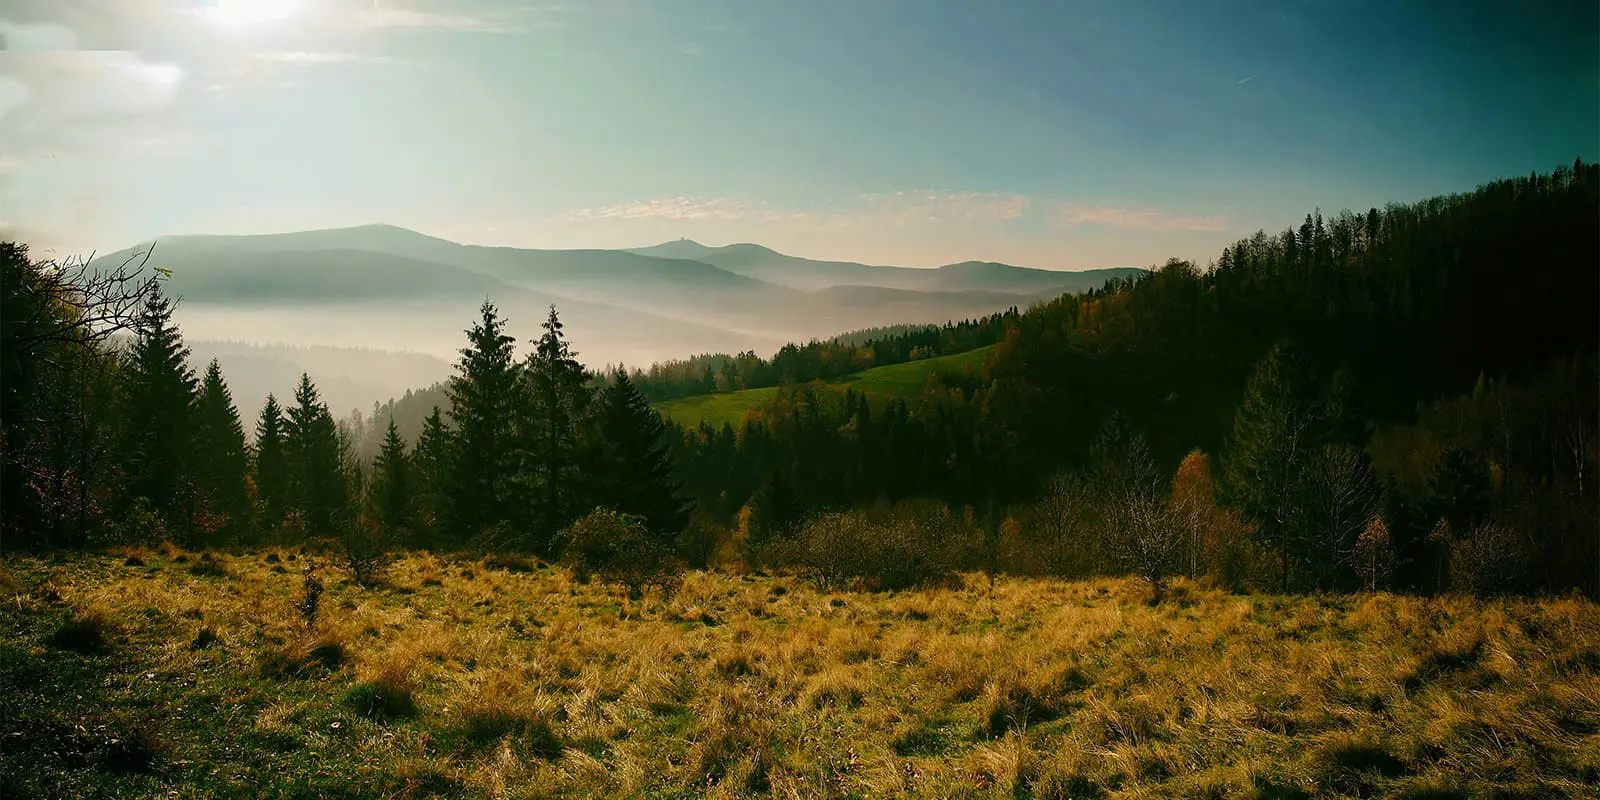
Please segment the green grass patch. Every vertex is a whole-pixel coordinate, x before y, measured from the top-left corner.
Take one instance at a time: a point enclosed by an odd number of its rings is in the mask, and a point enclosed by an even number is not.
[[[914,397],[924,390],[930,377],[981,376],[984,365],[993,350],[992,345],[961,353],[879,367],[830,379],[819,384],[825,389],[841,392],[848,388],[873,396],[892,397]],[[715,393],[676,399],[657,404],[657,408],[680,425],[694,425],[704,421],[718,428],[725,422],[738,427],[747,413],[757,409],[778,395],[776,386],[722,393]]]

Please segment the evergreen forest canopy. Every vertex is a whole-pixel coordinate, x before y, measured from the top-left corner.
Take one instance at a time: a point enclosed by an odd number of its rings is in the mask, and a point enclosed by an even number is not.
[[[194,375],[161,280],[128,263],[111,270],[33,261],[23,244],[4,244],[3,385],[3,535],[8,546],[75,547],[169,539],[189,547],[331,539],[358,565],[395,546],[515,551],[616,560],[605,537],[640,536],[637,552],[699,565],[729,561],[799,569],[821,580],[900,586],[960,568],[1074,575],[1135,572],[1154,584],[1176,574],[1281,591],[1363,588],[1433,591],[1600,593],[1600,520],[1595,512],[1595,468],[1600,465],[1600,167],[1578,162],[1550,173],[1493,182],[1469,193],[1324,218],[1318,211],[1275,237],[1262,232],[1226,248],[1206,270],[1177,259],[1145,274],[980,320],[787,346],[768,361],[744,352],[593,375],[578,362],[553,307],[538,338],[520,355],[496,306],[485,302],[444,390],[413,395],[430,409],[414,438],[401,432],[393,403],[375,457],[359,456],[362,430],[334,419],[308,375],[289,399],[268,398],[249,436],[219,367]],[[823,391],[811,380],[994,344],[983,375],[933,381],[916,397]],[[738,427],[665,423],[649,402],[761,386],[783,387]]]

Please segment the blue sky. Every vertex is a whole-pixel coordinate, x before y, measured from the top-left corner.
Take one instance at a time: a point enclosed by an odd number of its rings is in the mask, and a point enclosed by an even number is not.
[[[1153,2],[1114,0],[979,3],[924,0],[600,0],[563,4],[510,0],[4,0],[0,15],[0,231],[58,254],[119,247],[165,233],[260,232],[385,221],[468,242],[540,247],[619,247],[686,236],[713,244],[751,240],[801,255],[918,266],[980,258],[1047,267],[1150,264],[1175,255],[1203,262],[1240,235],[1294,223],[1315,205],[1327,212],[1468,189],[1484,181],[1600,156],[1600,27],[1594,2]]]

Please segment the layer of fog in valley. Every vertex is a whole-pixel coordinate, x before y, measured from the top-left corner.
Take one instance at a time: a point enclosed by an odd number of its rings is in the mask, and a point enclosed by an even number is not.
[[[1063,293],[1091,289],[1140,270],[1119,268],[1075,272],[1025,268],[990,262],[967,262],[926,269],[809,260],[748,243],[712,248],[687,239],[634,250],[534,250],[464,245],[388,225],[243,236],[174,236],[104,256],[100,266],[144,259],[170,273],[166,289],[182,300],[177,313],[197,368],[218,358],[243,409],[256,409],[270,391],[284,397],[302,372],[311,374],[336,412],[362,409],[447,378],[466,329],[487,299],[499,308],[520,344],[535,338],[553,305],[582,361],[594,368],[622,364],[637,367],[702,353],[772,353],[784,344],[828,337],[852,330],[909,323],[943,324],[1030,305]]]

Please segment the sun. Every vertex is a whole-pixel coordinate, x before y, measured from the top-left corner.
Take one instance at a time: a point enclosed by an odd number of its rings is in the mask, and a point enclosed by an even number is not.
[[[246,27],[285,19],[293,16],[301,4],[301,0],[214,0],[203,12],[216,23],[230,27]]]

